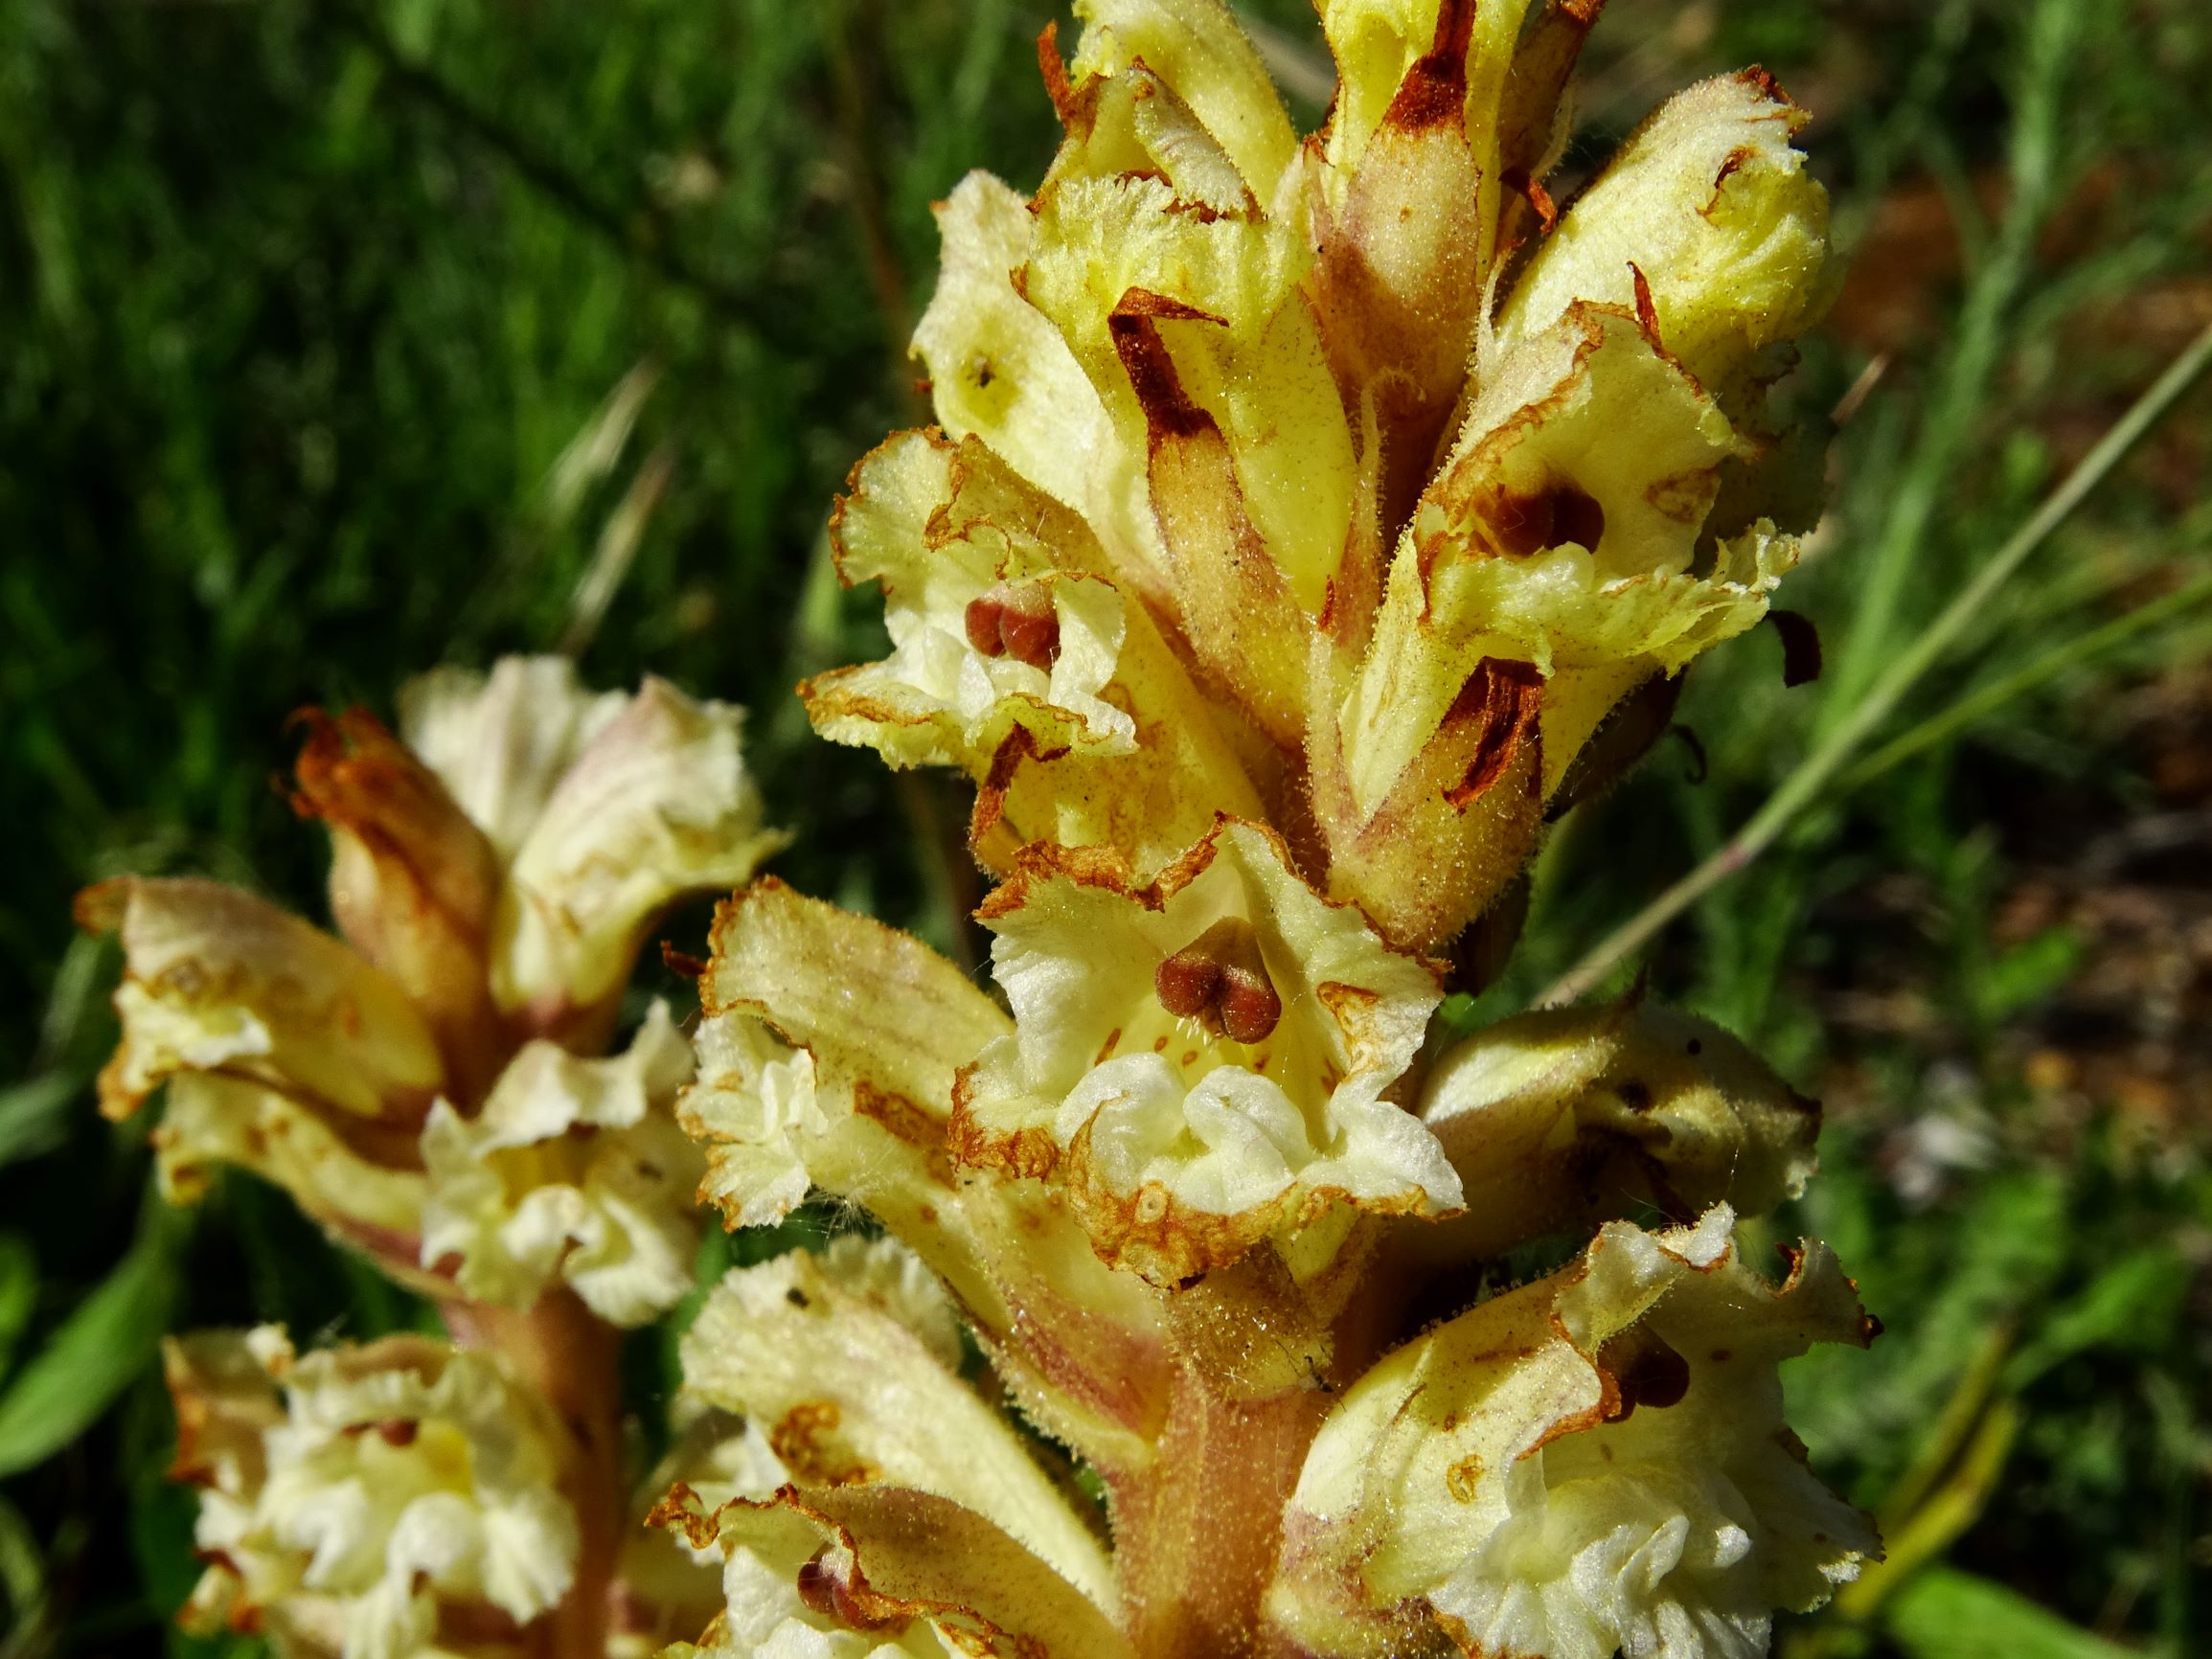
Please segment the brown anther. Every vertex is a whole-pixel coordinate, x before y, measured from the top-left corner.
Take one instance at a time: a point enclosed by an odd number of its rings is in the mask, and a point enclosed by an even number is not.
[[[1510,557],[1520,557],[1571,542],[1594,553],[1605,532],[1604,509],[1591,495],[1570,484],[1560,484],[1531,494],[1501,493],[1494,499],[1488,520],[1499,549]]]
[[[1602,1346],[1597,1356],[1600,1367],[1612,1375],[1619,1398],[1618,1409],[1608,1415],[1608,1420],[1625,1420],[1639,1405],[1663,1410],[1683,1400],[1691,1382],[1690,1367],[1684,1357],[1646,1326],[1634,1328],[1614,1337]]]
[[[1267,974],[1253,926],[1239,918],[1223,918],[1207,928],[1197,940],[1161,963],[1155,973],[1155,993],[1163,1008],[1176,1016],[1197,1019],[1210,1034],[1244,1044],[1257,1044],[1272,1034],[1282,1015],[1282,1000]]]
[[[824,1563],[827,1547],[799,1568],[795,1586],[802,1601],[812,1612],[840,1625],[858,1630],[878,1630],[904,1625],[908,1621],[898,1615],[886,1617],[871,1613],[855,1595],[851,1586],[834,1575]]]
[[[1060,625],[1050,589],[1039,580],[1002,583],[969,602],[964,615],[965,631],[972,648],[990,657],[1008,656],[1047,672],[1057,660],[1060,648]]]
[[[820,1617],[841,1623],[837,1607],[837,1593],[841,1586],[817,1557],[801,1565],[797,1575],[795,1587],[803,1602]]]
[[[1204,1018],[1220,993],[1222,980],[1222,967],[1193,945],[1162,961],[1155,972],[1155,993],[1163,1008],[1179,1018]]]
[[[405,1419],[393,1419],[376,1422],[374,1430],[385,1443],[394,1447],[404,1447],[413,1443],[418,1437],[420,1426],[418,1420]]]

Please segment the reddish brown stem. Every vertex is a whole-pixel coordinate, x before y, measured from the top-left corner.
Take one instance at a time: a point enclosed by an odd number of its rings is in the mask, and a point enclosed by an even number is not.
[[[459,1301],[442,1308],[453,1339],[463,1347],[493,1352],[503,1356],[548,1399],[573,1438],[575,1454],[562,1488],[576,1511],[581,1536],[576,1578],[569,1594],[542,1622],[545,1659],[604,1659],[614,1580],[628,1507],[624,1472],[618,1364],[620,1332],[593,1316],[572,1291],[548,1291],[527,1313]]]
[[[1179,1371],[1157,1458],[1146,1470],[1112,1482],[1115,1558],[1135,1651],[1149,1659],[1240,1659],[1263,1650],[1259,1601],[1279,1546],[1282,1510],[1329,1398],[1318,1391],[1300,1390],[1261,1401],[1229,1400],[1211,1387],[1196,1367],[1186,1364]]]

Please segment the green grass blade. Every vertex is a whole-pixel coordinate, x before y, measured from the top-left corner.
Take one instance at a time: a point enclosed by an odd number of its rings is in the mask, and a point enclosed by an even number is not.
[[[0,1477],[41,1462],[82,1433],[154,1357],[177,1293],[176,1250],[186,1225],[180,1215],[156,1199],[148,1199],[153,1210],[128,1254],[26,1364],[0,1398]]]

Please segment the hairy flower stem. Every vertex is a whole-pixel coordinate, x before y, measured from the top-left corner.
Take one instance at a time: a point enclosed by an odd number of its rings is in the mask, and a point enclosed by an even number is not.
[[[562,1489],[575,1510],[581,1534],[574,1586],[544,1621],[546,1659],[600,1659],[604,1654],[614,1578],[627,1506],[623,1466],[618,1360],[621,1332],[592,1315],[573,1291],[549,1290],[526,1313],[466,1301],[447,1304],[442,1310],[450,1333],[459,1346],[497,1352],[545,1395],[574,1440],[575,1456]]]
[[[1329,1399],[1323,1392],[1302,1389],[1263,1400],[1231,1400],[1194,1364],[1179,1366],[1156,1462],[1140,1475],[1112,1483],[1115,1559],[1134,1650],[1146,1659],[1234,1659],[1263,1651],[1259,1605],[1280,1541],[1283,1493],[1290,1489]]]

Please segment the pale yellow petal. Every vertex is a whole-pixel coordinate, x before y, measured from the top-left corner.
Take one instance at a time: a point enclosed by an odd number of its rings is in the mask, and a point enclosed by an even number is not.
[[[703,1160],[673,1117],[673,1097],[693,1073],[692,1050],[658,1001],[624,1054],[586,1060],[542,1039],[526,1045],[512,1060],[476,1114],[466,1119],[442,1101],[426,1124],[422,1144],[427,1177],[421,1252],[424,1266],[448,1265],[461,1291],[471,1299],[525,1309],[555,1284],[566,1282],[601,1319],[631,1328],[657,1318],[690,1291],[700,1225],[694,1197]]]
[[[1450,458],[1418,508],[1392,573],[1366,667],[1341,717],[1354,797],[1365,808],[1381,800],[1485,656],[1531,663],[1546,676],[1542,719],[1547,791],[1613,701],[1655,669],[1675,670],[1713,636],[1713,627],[1686,629],[1639,598],[1653,590],[1707,591],[1687,574],[1722,464],[1740,451],[1727,420],[1699,388],[1648,343],[1630,316],[1585,307],[1505,360],[1473,406]],[[1730,616],[1734,632],[1757,620],[1757,613]]]
[[[328,935],[242,891],[207,880],[122,877],[84,891],[77,904],[81,926],[119,933],[125,955],[124,978],[115,995],[124,1039],[101,1079],[103,1110],[125,1117],[162,1081],[179,1073],[209,1073],[267,1088],[366,1137],[382,1125],[410,1137],[443,1081],[443,1064],[431,1033],[398,983]]]
[[[171,1079],[162,1118],[151,1136],[162,1193],[171,1203],[191,1204],[204,1196],[217,1166],[242,1167],[283,1188],[305,1213],[375,1258],[385,1270],[405,1279],[416,1258],[428,1187],[420,1168],[376,1161],[359,1150],[327,1120],[276,1090],[217,1073],[186,1072]],[[425,1274],[414,1285],[422,1291],[447,1289]]]
[[[575,1511],[558,1488],[570,1446],[551,1408],[493,1357],[410,1335],[299,1355],[278,1327],[243,1333],[205,1333],[170,1346],[166,1370],[184,1431],[175,1476],[202,1489],[196,1541],[216,1562],[187,1613],[194,1627],[265,1628],[285,1643],[347,1654],[432,1659],[442,1619],[531,1621],[558,1604],[573,1583],[580,1542]]]
[[[980,912],[994,933],[994,972],[1015,1011],[1015,1033],[990,1045],[962,1083],[953,1140],[964,1161],[1025,1175],[1047,1175],[1065,1191],[1100,1253],[1166,1284],[1235,1260],[1270,1233],[1314,1221],[1335,1201],[1386,1212],[1439,1213],[1458,1205],[1458,1185],[1425,1129],[1380,1094],[1411,1062],[1439,992],[1429,968],[1384,946],[1355,909],[1331,904],[1306,888],[1268,831],[1226,822],[1153,885],[1133,890],[1108,867],[1038,848]],[[1226,927],[1238,930],[1278,1012],[1250,1041],[1164,1007],[1156,989],[1163,967]]]
[[[1115,517],[1112,505],[1143,460],[1127,454],[1091,382],[1054,325],[1018,293],[1013,277],[1029,260],[1034,224],[1025,200],[990,173],[970,172],[937,210],[942,244],[939,283],[915,335],[914,347],[928,368],[935,415],[952,439],[976,436],[1024,479],[1064,506],[1090,518],[1113,554],[1125,559],[1134,551],[1107,530]]]
[[[621,713],[627,699],[621,692],[591,693],[579,684],[572,658],[551,655],[502,657],[488,674],[447,666],[409,681],[399,693],[401,739],[444,783],[453,798],[487,835],[502,861],[511,860],[531,831],[557,785],[585,746]]]
[[[1767,77],[1754,70],[1702,82],[1674,97],[1630,137],[1596,182],[1579,197],[1539,252],[1498,317],[1497,344],[1501,351],[1534,338],[1585,300],[1633,308],[1640,271],[1655,314],[1656,335],[1667,351],[1716,394],[1729,392],[1765,348],[1796,338],[1817,321],[1834,290],[1827,269],[1827,195],[1790,142],[1808,119]]]
[[[537,1029],[558,1034],[601,1020],[627,981],[643,936],[665,906],[688,893],[711,891],[742,881],[787,836],[764,827],[759,791],[739,752],[742,712],[726,703],[696,701],[666,682],[650,678],[577,755],[515,854],[494,925],[491,986],[500,1008],[524,1013]]]
[[[905,1284],[889,1294],[880,1280],[893,1263],[825,1261],[795,1251],[760,1266],[732,1272],[709,1299],[682,1345],[687,1389],[701,1398],[762,1421],[778,1457],[803,1489],[877,1483],[934,1493],[987,1518],[1036,1554],[1102,1608],[1115,1605],[1110,1565],[1094,1535],[1060,1494],[1006,1420],[956,1375],[948,1307]],[[904,1255],[901,1245],[884,1239],[860,1248],[863,1255]]]
[[[1284,1565],[1269,1604],[1277,1623],[1315,1651],[1381,1655],[1441,1629],[1468,1653],[1539,1652],[1550,1659],[1671,1659],[1682,1653],[1762,1654],[1774,1611],[1814,1607],[1880,1547],[1868,1521],[1818,1485],[1784,1423],[1776,1365],[1820,1340],[1865,1344],[1872,1330],[1832,1255],[1809,1245],[1777,1289],[1736,1258],[1724,1206],[1697,1225],[1655,1235],[1609,1222],[1580,1261],[1549,1278],[1496,1297],[1403,1346],[1363,1377],[1333,1408],[1311,1450],[1287,1519]]]

